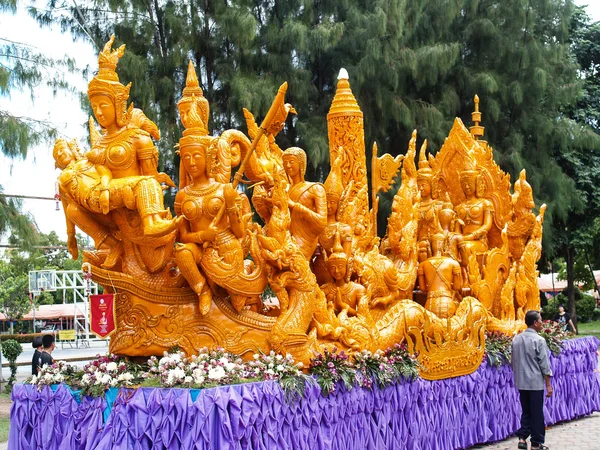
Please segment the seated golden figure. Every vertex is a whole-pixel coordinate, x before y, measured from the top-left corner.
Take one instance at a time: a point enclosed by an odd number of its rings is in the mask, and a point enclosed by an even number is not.
[[[122,250],[120,243],[106,230],[104,224],[98,222],[98,215],[105,215],[114,209],[125,208],[137,211],[142,219],[142,228],[144,235],[157,237],[162,236],[176,229],[179,221],[166,219],[170,214],[164,207],[161,187],[154,178],[141,176],[113,179],[109,169],[100,165],[94,165],[86,159],[79,156],[76,149],[71,147],[64,139],[57,139],[53,151],[57,168],[62,170],[58,179],[59,189],[65,210],[69,240],[74,239],[75,233],[74,224],[92,236],[102,236],[96,244],[99,249],[107,238],[111,253],[103,265],[106,269],[114,266],[117,257]],[[77,259],[76,250],[76,242],[69,242],[69,248],[73,257]],[[82,208],[96,215],[86,214]]]
[[[185,179],[190,179],[190,184],[182,188],[177,194],[175,201],[176,214],[185,217],[180,229],[180,242],[176,247],[175,257],[180,270],[194,291],[198,295],[202,314],[207,314],[212,304],[212,295],[208,281],[225,289],[229,294],[232,304],[237,311],[241,311],[247,303],[249,298],[258,298],[266,286],[266,277],[259,268],[250,274],[253,268],[250,261],[246,265],[243,248],[240,240],[245,236],[246,231],[243,213],[242,198],[232,185],[217,182],[211,176],[211,170],[216,160],[217,147],[211,144],[215,138],[207,136],[206,128],[194,103],[187,117],[188,127],[180,141],[180,153]],[[225,208],[225,214],[220,213],[221,208]]]
[[[459,263],[450,257],[442,255],[444,243],[444,235],[435,235],[432,240],[432,247],[434,252],[434,256],[419,264],[418,273],[418,278],[420,290],[427,293],[427,299],[424,307],[441,318],[448,318],[453,316],[458,305],[457,293],[461,289],[462,285],[461,267]]]
[[[151,138],[151,133],[155,138],[159,138],[160,134],[154,123],[143,116],[141,127],[136,124],[137,120],[132,120],[134,113],[133,104],[127,105],[131,84],[125,86],[119,82],[119,78],[115,70],[118,62],[124,51],[124,45],[112,52],[113,35],[99,56],[99,72],[88,85],[88,95],[94,115],[104,132],[93,141],[91,150],[86,154],[86,158],[93,164],[104,166],[111,171],[112,177],[116,179],[130,176],[146,175],[154,177],[160,183],[164,182],[170,186],[175,186],[168,175],[157,172],[158,162],[158,152]]]
[[[304,179],[307,161],[305,152],[301,149],[296,147],[291,147],[283,152],[284,169],[291,183],[289,191],[289,198],[288,205],[291,212],[291,220],[290,231],[307,260],[311,259],[318,243],[318,237],[327,225],[327,202],[325,188],[319,183],[308,182]]]
[[[433,173],[425,154],[427,143],[426,139],[421,148],[419,156],[419,168],[417,172],[417,184],[420,195],[420,201],[418,207],[418,224],[417,233],[418,261],[422,262],[432,255],[431,242],[433,235],[442,231],[438,218],[438,214],[444,204],[439,200],[434,199],[433,190]]]
[[[459,219],[459,225],[461,229],[462,238],[459,244],[462,262],[463,266],[467,266],[470,255],[483,253],[488,250],[487,234],[493,225],[493,220],[494,208],[492,202],[482,197],[485,193],[485,181],[480,177],[480,173],[476,170],[465,170],[460,173],[460,183],[466,199],[455,208],[457,214]]]
[[[320,286],[325,295],[330,309],[332,305],[335,313],[338,317],[343,318],[365,313],[364,309],[368,308],[368,299],[366,290],[362,285],[350,281],[351,269],[349,262],[349,257],[344,251],[340,243],[340,238],[339,233],[335,233],[335,240],[334,253],[330,254],[326,262],[329,273],[333,281]]]

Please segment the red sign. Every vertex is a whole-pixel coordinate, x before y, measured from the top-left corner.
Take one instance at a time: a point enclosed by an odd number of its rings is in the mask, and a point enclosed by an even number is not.
[[[105,338],[115,331],[116,325],[114,310],[114,294],[104,294],[102,295],[90,295],[90,305],[91,327],[91,331],[101,338]]]

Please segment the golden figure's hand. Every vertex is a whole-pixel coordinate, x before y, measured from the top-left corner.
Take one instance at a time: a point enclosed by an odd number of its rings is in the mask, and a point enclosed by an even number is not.
[[[237,191],[233,186],[232,184],[225,184],[224,187],[223,191],[223,195],[228,206],[233,206],[238,195]]]
[[[202,231],[202,240],[205,242],[209,242],[213,241],[218,231],[215,227],[211,226],[210,227]]]
[[[155,175],[155,179],[160,183],[164,183],[168,186],[172,187],[176,187],[175,183],[172,180],[167,174],[163,173],[158,173]]]
[[[72,259],[74,260],[78,259],[78,248],[77,241],[75,235],[69,235],[68,238],[67,244],[68,250],[71,255]]]
[[[99,199],[99,201],[102,213],[106,215],[109,212],[110,208],[110,197],[109,190],[107,189],[101,192]]]

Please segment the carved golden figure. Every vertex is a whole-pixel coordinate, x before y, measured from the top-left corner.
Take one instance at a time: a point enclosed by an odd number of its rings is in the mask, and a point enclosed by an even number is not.
[[[325,189],[320,183],[306,182],[304,178],[307,165],[306,153],[301,149],[296,147],[291,147],[283,152],[284,169],[290,181],[288,206],[291,212],[291,218],[290,233],[295,239],[307,260],[311,259],[316,248],[319,236],[327,224],[327,202]]]
[[[67,232],[69,239],[69,248],[73,257],[77,259],[76,246],[72,241],[75,235],[75,225],[91,235],[97,237],[96,246],[101,247],[106,240],[111,251],[102,267],[113,268],[117,258],[123,250],[119,242],[105,228],[102,224],[98,224],[100,214],[105,215],[110,211],[121,208],[127,208],[138,212],[142,221],[142,229],[145,235],[158,237],[171,232],[178,226],[178,221],[162,219],[170,214],[164,207],[161,187],[153,177],[129,177],[113,179],[109,169],[100,165],[94,165],[86,159],[79,156],[77,151],[62,139],[58,139],[54,147],[53,154],[56,161],[56,167],[62,170],[58,180],[60,192],[67,220]],[[94,216],[81,211],[81,207],[94,215]]]
[[[444,235],[435,235],[432,240],[432,244],[434,256],[419,264],[418,272],[419,286],[422,291],[427,293],[426,309],[432,312],[441,318],[448,318],[453,316],[459,303],[457,295],[462,286],[461,268],[459,263],[448,256],[442,255],[444,243]]]
[[[427,140],[425,140],[421,148],[419,156],[419,168],[417,172],[417,184],[420,195],[418,229],[417,233],[418,241],[419,262],[422,262],[432,255],[431,243],[433,235],[441,233],[442,229],[440,224],[438,215],[443,205],[442,201],[435,199],[433,189],[433,173],[430,167],[425,154],[427,146]]]
[[[137,126],[132,121],[134,111],[132,103],[127,107],[131,84],[125,86],[119,82],[119,78],[115,70],[118,62],[125,50],[124,45],[112,52],[113,35],[100,54],[98,59],[99,67],[98,73],[88,85],[88,96],[94,115],[104,132],[93,144],[91,149],[86,156],[88,160],[94,164],[105,166],[111,171],[113,178],[121,178],[129,176],[146,175],[152,176],[159,182],[163,182],[172,187],[176,186],[166,174],[157,172],[158,162],[158,152],[148,132]],[[154,136],[159,137],[158,129],[154,131]]]
[[[335,241],[334,252],[329,255],[326,264],[330,275],[334,281],[322,285],[321,288],[325,294],[328,304],[333,305],[334,312],[340,317],[355,316],[363,312],[368,306],[368,299],[365,288],[360,284],[350,281],[351,269],[349,262],[350,258],[345,252],[340,243],[340,236],[336,232]]]
[[[55,150],[57,165],[64,169],[59,182],[69,229],[69,249],[76,253],[75,225],[94,237],[97,249],[104,257],[89,258],[91,275],[116,295],[117,328],[109,350],[122,354],[148,357],[178,345],[189,354],[205,346],[219,345],[243,355],[274,349],[306,363],[316,351],[333,346],[351,351],[384,349],[403,340],[419,354],[422,377],[436,379],[474,372],[484,355],[484,329],[519,331],[517,320],[525,308],[536,307],[536,263],[540,254],[543,213],[532,223],[533,196],[523,174],[510,196],[510,178],[495,164],[491,147],[484,140],[477,98],[471,133],[458,118],[437,155],[426,157],[424,144],[416,167],[416,130],[405,157],[379,156],[374,145],[372,191],[368,191],[363,116],[350,87],[349,76],[342,70],[327,119],[332,170],[324,186],[305,181],[306,154],[295,146],[283,152],[274,140],[293,108],[284,102],[285,82],[259,128],[251,113],[244,111],[250,137],[231,129],[214,138],[208,134],[209,108],[192,64],[188,66],[186,86],[178,106],[185,131],[180,141],[180,184],[176,199],[176,222],[163,207],[160,183],[172,184],[166,175],[158,173],[158,153],[150,137],[159,138],[158,128],[140,111],[127,106],[129,87],[121,84],[115,70],[124,48],[112,51],[112,38],[99,55],[99,74],[89,83],[88,96],[103,133],[90,126],[92,146],[85,159],[62,142]],[[385,238],[380,245],[376,234],[377,192],[390,188],[401,163],[402,183],[394,198]],[[254,187],[252,203],[266,224],[264,228],[252,223],[250,203],[236,188],[244,175]],[[274,316],[264,314],[260,299],[268,281],[280,304]],[[172,256],[176,223],[181,220],[179,242]],[[428,299],[413,289],[417,278]],[[312,259],[318,243],[322,252]]]
[[[483,196],[485,192],[485,183],[481,177],[479,171],[471,169],[460,172],[460,181],[462,189],[466,199],[456,207],[456,209],[462,234],[462,238],[459,246],[463,265],[467,265],[470,256],[474,254],[480,254],[488,250],[488,245],[487,234],[492,227],[494,210],[493,204]]]
[[[212,294],[206,278],[211,282],[223,288],[229,293],[232,304],[237,311],[241,311],[251,298],[256,302],[265,287],[266,279],[260,267],[254,267],[249,260],[247,263],[240,240],[245,236],[246,230],[242,214],[242,198],[232,185],[219,183],[211,177],[211,170],[216,162],[216,146],[212,145],[214,139],[205,135],[206,127],[197,111],[196,103],[192,103],[191,109],[186,119],[189,126],[180,141],[180,156],[184,170],[183,175],[192,182],[177,193],[175,204],[176,214],[185,217],[180,230],[180,240],[175,253],[177,263],[182,273],[199,298],[201,314],[207,314],[210,309]],[[219,218],[219,211],[225,206],[226,213]]]

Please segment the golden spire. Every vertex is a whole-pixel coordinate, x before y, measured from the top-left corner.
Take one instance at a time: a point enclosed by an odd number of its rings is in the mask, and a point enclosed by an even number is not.
[[[203,96],[203,91],[200,87],[196,72],[191,59],[188,64],[188,69],[186,79],[186,85],[182,93],[182,97],[178,103],[178,107],[183,124],[185,128],[199,128],[197,127],[192,127],[186,123],[187,121],[187,112],[189,109],[189,103],[196,103],[198,110],[197,112],[204,124],[205,134],[206,136],[208,134],[208,130],[210,110],[210,106],[208,100]]]
[[[475,140],[477,140],[484,136],[484,127],[479,125],[481,121],[482,115],[479,109],[479,99],[478,95],[475,95],[474,98],[475,111],[471,113],[474,125],[470,127],[470,131]]]
[[[194,96],[199,97],[203,96],[203,92],[199,85],[197,75],[193,64],[191,59],[188,64],[188,69],[186,79],[186,86],[183,90],[183,94],[182,97],[190,97]]]
[[[337,89],[329,112],[327,117],[328,121],[332,118],[338,116],[356,116],[363,117],[363,114],[352,92],[350,85],[348,72],[342,67],[338,76],[338,80]]]
[[[120,46],[117,50],[112,51],[112,45],[115,39],[115,35],[113,34],[100,53],[98,58],[99,70],[97,77],[104,80],[115,81],[120,81],[115,70],[120,59],[123,55],[125,50],[125,45]]]

